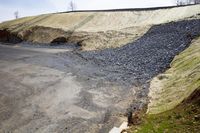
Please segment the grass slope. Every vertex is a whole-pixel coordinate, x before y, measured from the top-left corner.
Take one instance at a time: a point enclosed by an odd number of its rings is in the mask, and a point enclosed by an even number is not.
[[[148,114],[157,114],[172,109],[179,104],[186,98],[190,96],[200,85],[200,38],[193,42],[191,46],[179,55],[175,57],[175,58],[171,64],[171,68],[163,74],[160,75],[153,79],[151,83],[149,96],[150,98],[150,103],[148,106]]]
[[[189,98],[184,102],[172,110],[159,114],[155,115],[147,115],[143,120],[143,124],[137,127],[133,127],[129,132],[140,133],[198,133],[200,130],[200,90],[199,88],[197,92],[196,90],[190,98]]]

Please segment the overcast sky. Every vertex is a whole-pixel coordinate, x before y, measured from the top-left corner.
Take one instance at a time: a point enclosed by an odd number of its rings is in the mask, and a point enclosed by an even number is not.
[[[19,16],[22,17],[36,15],[40,14],[58,12],[65,11],[69,10],[68,5],[71,0],[0,0],[0,22],[12,19],[14,19],[14,12],[17,11],[19,12]],[[80,10],[102,9],[126,8],[139,8],[147,7],[166,6],[174,5],[176,0],[73,0],[76,4],[77,9]]]

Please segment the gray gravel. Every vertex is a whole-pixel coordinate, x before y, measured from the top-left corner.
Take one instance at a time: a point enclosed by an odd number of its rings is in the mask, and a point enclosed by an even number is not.
[[[174,22],[170,23],[161,25],[154,26],[141,38],[134,42],[119,48],[113,49],[108,49],[100,51],[83,52],[79,52],[83,58],[92,62],[96,63],[106,71],[112,73],[118,76],[112,76],[106,77],[110,80],[113,81],[133,83],[134,84],[136,80],[143,84],[158,74],[163,72],[170,67],[170,63],[174,57],[188,47],[192,39],[200,35],[200,20],[191,20],[187,21]]]
[[[133,112],[144,107],[148,101],[147,97],[149,84],[150,80],[157,75],[167,70],[170,66],[171,62],[175,56],[187,48],[191,42],[195,37],[200,36],[200,19],[196,20],[186,20],[178,22],[173,22],[165,24],[154,26],[142,37],[136,41],[119,48],[112,48],[99,51],[92,51],[88,52],[78,51],[69,52],[58,54],[64,58],[70,58],[74,63],[72,64],[78,64],[82,66],[76,71],[72,70],[74,74],[84,81],[83,84],[86,83],[89,85],[94,85],[93,87],[89,86],[85,87],[88,89],[93,88],[99,89],[98,84],[103,84],[107,82],[112,83],[118,83],[119,86],[124,86],[124,91],[120,92],[122,97],[126,98],[126,93],[129,93],[131,88],[135,85],[135,89],[136,95],[132,98],[132,102],[127,110],[129,112]],[[112,117],[110,117],[110,123],[105,124],[99,132],[107,132],[112,125]],[[96,79],[95,82],[88,80],[90,79]],[[92,108],[90,106],[94,106],[89,104],[88,108]],[[112,107],[109,109],[117,109]]]

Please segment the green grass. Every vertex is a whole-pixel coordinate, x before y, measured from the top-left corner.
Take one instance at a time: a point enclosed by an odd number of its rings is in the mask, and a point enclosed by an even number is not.
[[[165,113],[151,115],[147,115],[143,118],[143,122],[141,125],[137,126],[133,126],[129,131],[131,133],[199,133],[200,131],[200,88],[199,90],[193,93],[194,94],[199,94],[191,99],[189,99],[185,102],[181,104],[172,110],[164,112]]]

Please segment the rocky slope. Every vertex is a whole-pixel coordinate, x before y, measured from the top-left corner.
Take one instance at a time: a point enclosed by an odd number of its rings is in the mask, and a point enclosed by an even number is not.
[[[143,117],[141,125],[132,127],[129,132],[145,133],[154,132],[175,132],[194,133],[199,132],[200,128],[199,124],[200,124],[200,81],[200,75],[199,71],[200,63],[200,38],[196,38],[192,43],[189,48],[180,53],[172,62],[170,66],[171,68],[164,73],[157,76],[151,82],[149,95],[150,99],[150,103],[148,105],[147,115]]]
[[[153,80],[151,83],[149,97],[151,97],[150,103],[148,106],[148,113],[151,114],[155,114],[163,112],[174,108],[186,98],[190,96],[196,89],[199,89],[200,85],[200,54],[200,38],[192,42],[191,46],[175,58],[171,64],[170,69],[168,70],[163,74],[159,75],[155,78]]]

